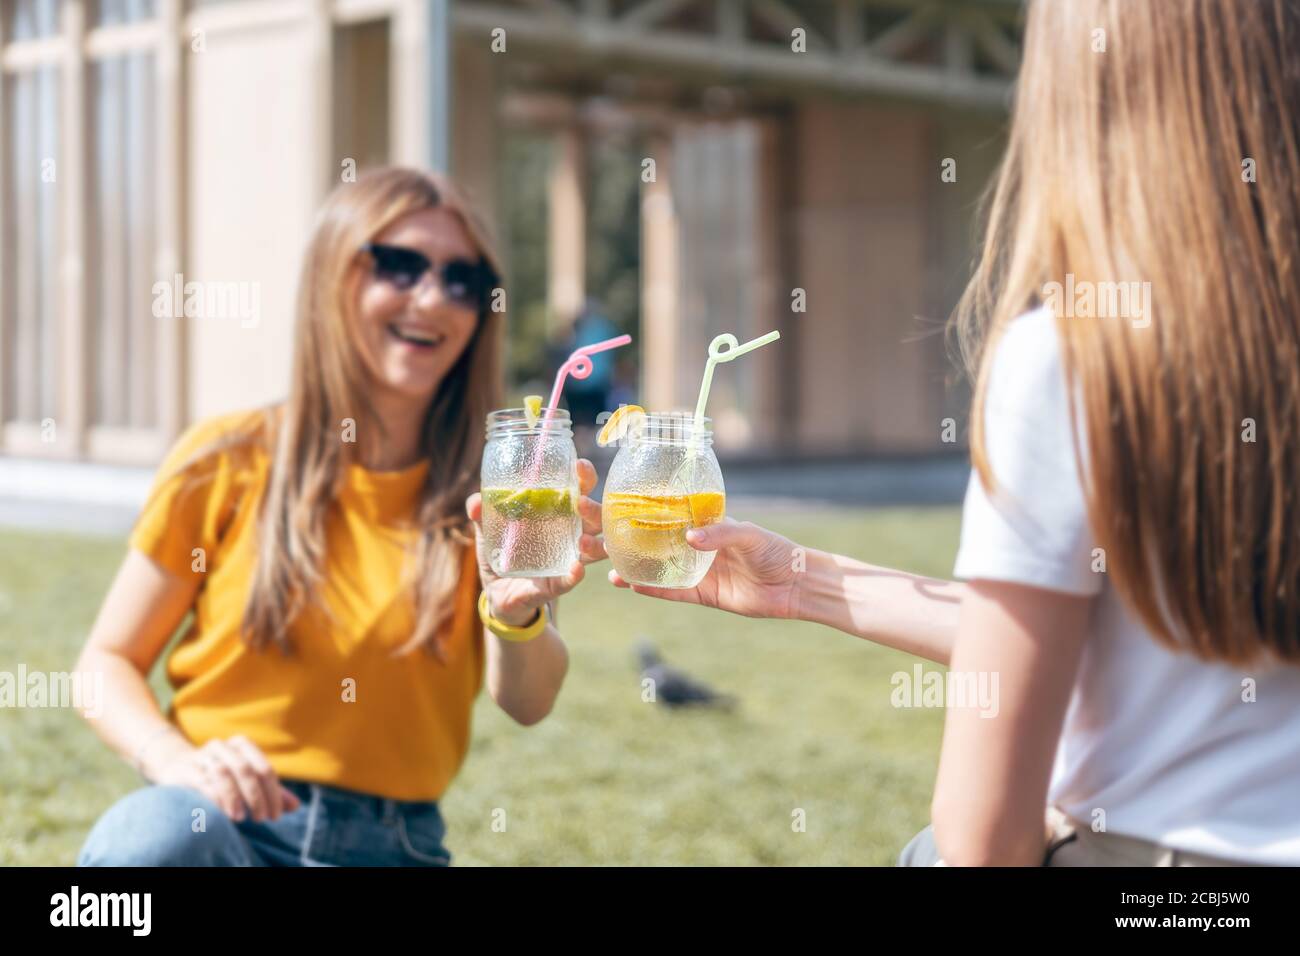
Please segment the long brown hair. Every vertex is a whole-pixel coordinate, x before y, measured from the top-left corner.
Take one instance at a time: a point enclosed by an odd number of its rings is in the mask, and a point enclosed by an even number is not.
[[[1042,300],[1048,283],[1150,282],[1150,313],[1141,319],[1057,317],[1077,442],[1083,446],[1090,519],[1115,587],[1159,641],[1206,659],[1245,663],[1268,651],[1289,662],[1300,662],[1300,148],[1300,5],[1290,0],[1037,0],[1031,3],[1009,147],[990,199],[984,251],[957,314],[967,360],[978,369],[971,441],[974,462],[986,486],[995,487],[986,455],[982,408],[990,371],[985,348],[1014,316]]]
[[[404,214],[440,206],[458,215],[482,255],[500,276],[502,271],[487,229],[453,183],[439,174],[403,168],[371,170],[334,190],[321,208],[300,272],[291,385],[287,401],[271,414],[272,463],[259,521],[258,555],[243,623],[244,637],[256,648],[272,643],[289,650],[289,629],[300,612],[318,595],[324,569],[326,513],[356,446],[341,440],[344,419],[383,429],[367,396],[366,382],[352,333],[360,247]],[[463,501],[476,489],[486,414],[501,403],[500,349],[503,315],[485,306],[469,344],[438,388],[424,419],[421,451],[430,464],[418,507],[419,538],[411,575],[417,623],[408,648],[422,646],[441,657],[438,635],[463,568],[463,549],[471,542]]]

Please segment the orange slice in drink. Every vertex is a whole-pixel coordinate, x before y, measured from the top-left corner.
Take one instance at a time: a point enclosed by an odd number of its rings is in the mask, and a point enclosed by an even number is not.
[[[688,495],[688,499],[693,527],[700,527],[721,521],[725,513],[725,495],[717,492],[701,492]]]
[[[690,525],[689,520],[682,516],[670,513],[661,513],[657,514],[644,514],[633,517],[627,519],[629,527],[640,530],[660,532],[685,531]]]
[[[603,426],[597,437],[598,446],[605,447],[616,441],[624,439],[629,433],[637,430],[644,425],[646,418],[645,410],[641,406],[635,405],[624,405],[617,408]]]

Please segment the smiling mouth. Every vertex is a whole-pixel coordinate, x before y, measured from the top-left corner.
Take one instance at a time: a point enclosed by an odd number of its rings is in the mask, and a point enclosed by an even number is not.
[[[397,326],[391,324],[386,327],[390,335],[402,342],[416,347],[430,349],[442,344],[445,337],[439,334],[418,332],[411,330],[403,330]]]

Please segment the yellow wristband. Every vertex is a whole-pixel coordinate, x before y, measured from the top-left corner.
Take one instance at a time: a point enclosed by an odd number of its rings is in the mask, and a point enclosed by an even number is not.
[[[499,620],[490,613],[488,595],[486,591],[482,591],[478,603],[478,613],[483,624],[490,632],[503,639],[514,642],[527,642],[538,636],[547,627],[547,616],[542,608],[538,608],[536,619],[528,625],[517,627]]]

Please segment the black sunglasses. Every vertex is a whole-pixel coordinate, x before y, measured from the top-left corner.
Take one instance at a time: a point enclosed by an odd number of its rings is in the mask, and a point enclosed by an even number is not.
[[[476,261],[453,259],[446,262],[436,272],[444,296],[454,304],[479,311],[486,309],[499,280],[497,274],[485,260],[481,258]],[[434,265],[422,252],[405,247],[369,242],[361,248],[373,258],[373,276],[402,290],[413,288]]]

